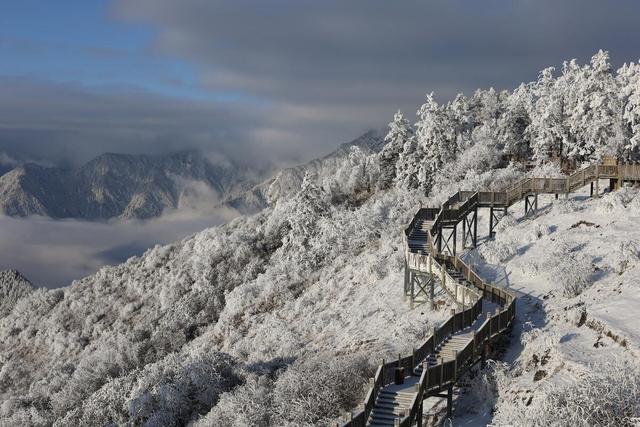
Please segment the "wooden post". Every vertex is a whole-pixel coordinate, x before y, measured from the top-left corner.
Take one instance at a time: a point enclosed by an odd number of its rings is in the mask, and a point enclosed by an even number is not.
[[[455,317],[456,313],[456,309],[454,308],[450,311],[452,318],[453,316],[453,325],[452,327],[455,332],[456,329],[456,321]]]
[[[453,228],[453,242],[452,244],[453,252],[452,254],[455,258],[456,252],[457,243],[456,245],[457,228],[457,223],[456,223]]]
[[[434,277],[432,269],[432,257],[431,253],[428,257],[428,268],[430,279],[430,299],[432,310],[434,307]]]
[[[623,185],[624,178],[623,177],[623,169],[622,165],[618,165],[617,169],[618,175],[618,189],[622,189]]]
[[[444,262],[441,266],[441,275],[442,287],[446,289],[446,278]]]
[[[415,273],[411,274],[410,275],[410,293],[411,291],[410,298],[410,306],[412,310],[414,307],[414,300],[415,294],[414,296],[415,290]]]
[[[462,249],[464,249],[466,245],[467,238],[466,231],[466,216],[464,216],[462,222]]]
[[[474,211],[474,222],[473,227],[474,225],[473,236],[473,247],[476,248],[477,246],[477,232],[478,216],[477,214],[478,210],[477,205]]]
[[[493,236],[493,225],[494,213],[494,209],[492,205],[490,208],[489,234],[489,238],[492,238]]]
[[[457,382],[458,368],[458,350],[455,350],[454,353],[454,381],[452,382],[456,383]]]
[[[472,353],[472,363],[476,356],[476,330],[474,329],[472,333],[473,338]]]
[[[447,417],[450,418],[452,417],[452,403],[453,391],[453,387],[451,384],[448,388],[447,395]]]
[[[428,390],[429,388],[429,367],[427,362],[423,362],[423,371],[425,371],[425,390]],[[422,399],[422,396],[421,397]]]
[[[458,301],[458,282],[456,281],[454,285],[454,298],[457,303]]]

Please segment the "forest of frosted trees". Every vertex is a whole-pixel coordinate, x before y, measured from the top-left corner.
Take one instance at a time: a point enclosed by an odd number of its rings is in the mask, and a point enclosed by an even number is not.
[[[531,159],[540,164],[550,160],[572,164],[598,159],[605,155],[612,155],[625,160],[637,160],[640,143],[640,64],[626,64],[615,72],[612,68],[607,51],[598,51],[588,65],[580,66],[575,59],[564,63],[559,73],[552,67],[542,70],[537,81],[521,85],[513,91],[477,90],[470,98],[460,94],[453,100],[443,105],[438,105],[432,92],[417,113],[417,121],[413,126],[400,111],[393,118],[387,138],[389,142],[380,157],[381,187],[388,188],[395,179],[401,187],[420,188],[427,192],[433,187],[436,171],[472,146],[482,159],[500,156],[502,161],[509,160],[521,161]]]

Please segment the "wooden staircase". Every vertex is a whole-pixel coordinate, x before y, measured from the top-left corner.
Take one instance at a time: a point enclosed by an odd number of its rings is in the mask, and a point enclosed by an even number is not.
[[[403,385],[392,384],[380,391],[367,421],[367,425],[374,426],[392,426],[407,415],[418,392],[416,387],[423,372],[425,363],[429,368],[455,359],[460,351],[466,347],[474,338],[474,330],[481,326],[479,321],[469,327],[445,338],[434,351],[416,365],[412,371],[405,377]],[[449,268],[448,272],[451,277],[456,279],[461,286],[472,286],[472,283],[465,279],[457,269]],[[428,222],[424,220],[421,226],[428,226]],[[485,305],[492,308],[492,304]]]
[[[398,391],[382,390],[377,397],[376,402],[369,419],[368,425],[375,426],[394,426],[395,420],[403,417],[411,407],[416,394],[416,391]]]
[[[415,226],[412,230],[408,237],[407,242],[410,251],[414,253],[426,254],[429,252],[427,235],[431,230],[433,224],[433,220],[427,220],[421,219],[417,221]]]

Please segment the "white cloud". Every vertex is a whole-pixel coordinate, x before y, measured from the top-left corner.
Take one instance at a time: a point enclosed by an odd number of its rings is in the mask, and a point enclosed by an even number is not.
[[[205,212],[189,209],[184,209],[168,213],[157,219],[145,221],[123,221],[93,222],[74,220],[56,220],[40,217],[18,218],[0,216],[0,269],[14,268],[20,271],[37,286],[53,288],[68,285],[73,280],[82,278],[95,272],[104,265],[117,264],[135,255],[141,255],[147,248],[179,240],[198,231],[223,223],[238,215],[233,210],[220,210]]]

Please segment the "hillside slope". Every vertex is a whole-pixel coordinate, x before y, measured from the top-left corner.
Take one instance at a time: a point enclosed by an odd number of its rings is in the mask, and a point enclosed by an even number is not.
[[[19,300],[29,295],[33,290],[32,284],[16,270],[4,270],[0,272],[0,318],[10,313]]]
[[[238,425],[247,425],[229,403],[214,405],[224,392],[248,393],[257,380],[272,402],[259,407],[272,425],[330,420],[357,403],[362,391],[358,386],[348,397],[328,396],[335,406],[302,407],[285,397],[295,384],[295,372],[318,371],[316,381],[330,380],[335,388],[355,369],[361,370],[358,381],[365,379],[370,360],[406,350],[406,343],[422,338],[431,325],[447,315],[446,303],[441,311],[409,310],[402,297],[402,242],[397,229],[410,217],[414,198],[388,193],[369,199],[360,209],[350,211],[330,206],[320,190],[312,186],[256,216],[236,219],[226,226],[207,230],[173,245],[158,247],[117,267],[109,267],[64,289],[52,291],[39,290],[20,300],[11,313],[0,320],[0,399],[5,401],[0,418],[9,424],[46,424],[56,420],[59,425],[140,422],[182,423],[206,414],[213,407],[212,419],[228,419],[233,413]],[[338,370],[323,369],[338,360]],[[337,377],[323,378],[325,372]]]
[[[640,382],[640,322],[636,315],[640,306],[638,279],[640,272],[640,191],[628,188],[591,200],[585,192],[564,201],[545,196],[540,199],[541,210],[535,218],[522,219],[523,206],[513,206],[511,214],[499,224],[495,240],[488,241],[466,255],[466,259],[476,265],[486,279],[512,288],[520,293],[517,322],[510,346],[495,367],[471,381],[465,395],[460,396],[455,416],[474,425],[483,425],[487,423],[532,426],[555,425],[634,425],[630,418],[637,417],[638,386]],[[589,414],[599,406],[602,411]],[[584,413],[578,408],[590,408]]]
[[[334,151],[326,156],[295,167],[282,169],[273,177],[236,196],[226,199],[224,204],[246,214],[254,213],[274,203],[277,199],[295,194],[301,187],[305,174],[309,173],[313,176],[320,177],[328,177],[337,172],[343,165],[344,161],[354,147],[360,149],[363,154],[368,155],[380,152],[385,145],[384,134],[383,130],[371,130],[352,141],[342,144]]]

